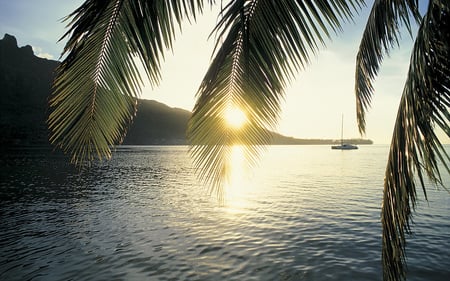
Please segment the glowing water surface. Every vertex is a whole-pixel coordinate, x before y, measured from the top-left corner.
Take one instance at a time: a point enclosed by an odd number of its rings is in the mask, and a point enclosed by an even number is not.
[[[120,147],[111,161],[97,164],[81,174],[59,156],[48,156],[48,152],[37,150],[24,150],[12,152],[1,159],[0,206],[0,280],[381,280],[381,230],[379,221],[384,171],[388,146],[361,146],[358,151],[333,151],[327,146],[273,146],[263,153],[259,165],[248,174],[240,147],[233,150],[233,170],[223,204],[206,195],[206,188],[199,183],[194,175],[187,147]],[[448,280],[450,272],[450,196],[446,191],[429,186],[429,204],[424,201],[419,189],[420,200],[413,228],[414,234],[408,238],[408,280]],[[448,175],[444,174],[446,185],[450,186]]]

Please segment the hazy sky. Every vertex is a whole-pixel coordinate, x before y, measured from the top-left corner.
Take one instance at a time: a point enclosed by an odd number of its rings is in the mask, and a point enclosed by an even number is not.
[[[344,24],[343,33],[334,36],[311,62],[310,66],[303,70],[286,90],[286,98],[283,104],[283,111],[278,130],[282,134],[303,138],[340,138],[341,114],[344,114],[345,137],[359,137],[355,118],[354,73],[356,53],[369,10],[367,7],[355,18],[354,23]],[[218,13],[217,7],[199,18],[196,24],[184,24],[182,33],[177,36],[173,52],[168,51],[162,69],[163,78],[160,86],[154,89],[146,87],[142,94],[142,98],[158,100],[172,107],[178,107],[191,110],[195,102],[195,94],[209,64],[214,43],[214,37],[208,40],[208,36],[216,21]],[[84,1],[78,0],[0,0],[0,38],[7,32],[17,38],[19,46],[32,45],[37,56],[58,59],[65,43],[56,41],[64,34],[65,24],[60,21]],[[413,41],[405,31],[400,48],[395,49],[384,62],[375,85],[375,94],[372,105],[367,117],[367,137],[378,143],[389,143],[392,134],[393,126],[409,63],[410,54]],[[448,143],[448,137],[442,140]],[[369,7],[372,1],[368,0]]]

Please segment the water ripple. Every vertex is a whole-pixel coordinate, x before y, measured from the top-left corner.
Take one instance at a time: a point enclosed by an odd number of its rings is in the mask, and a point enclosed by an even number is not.
[[[206,195],[205,188],[196,181],[186,147],[120,147],[111,162],[96,163],[91,170],[79,172],[70,167],[63,156],[48,156],[38,151],[19,153],[8,157],[1,172],[0,199],[0,250],[0,280],[264,280],[381,280],[381,246],[380,207],[382,192],[382,180],[387,148],[373,146],[351,154],[330,152],[328,147],[278,147],[269,152],[255,172],[251,182],[243,185],[231,199],[222,204]],[[412,236],[408,238],[408,280],[446,280],[450,273],[450,241],[447,236],[450,231],[450,204],[440,191],[429,190],[430,204],[419,204]]]

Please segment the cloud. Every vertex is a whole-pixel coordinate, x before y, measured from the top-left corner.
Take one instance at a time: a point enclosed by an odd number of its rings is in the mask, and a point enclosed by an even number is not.
[[[32,47],[33,49],[34,54],[39,57],[47,59],[54,59],[54,56],[52,54],[45,52],[44,51],[41,47]]]

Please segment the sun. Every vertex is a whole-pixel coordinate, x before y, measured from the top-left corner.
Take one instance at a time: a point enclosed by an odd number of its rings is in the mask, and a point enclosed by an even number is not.
[[[242,127],[247,121],[247,117],[245,113],[240,109],[236,107],[233,106],[229,106],[225,112],[224,117],[227,124],[231,127],[238,129]]]

